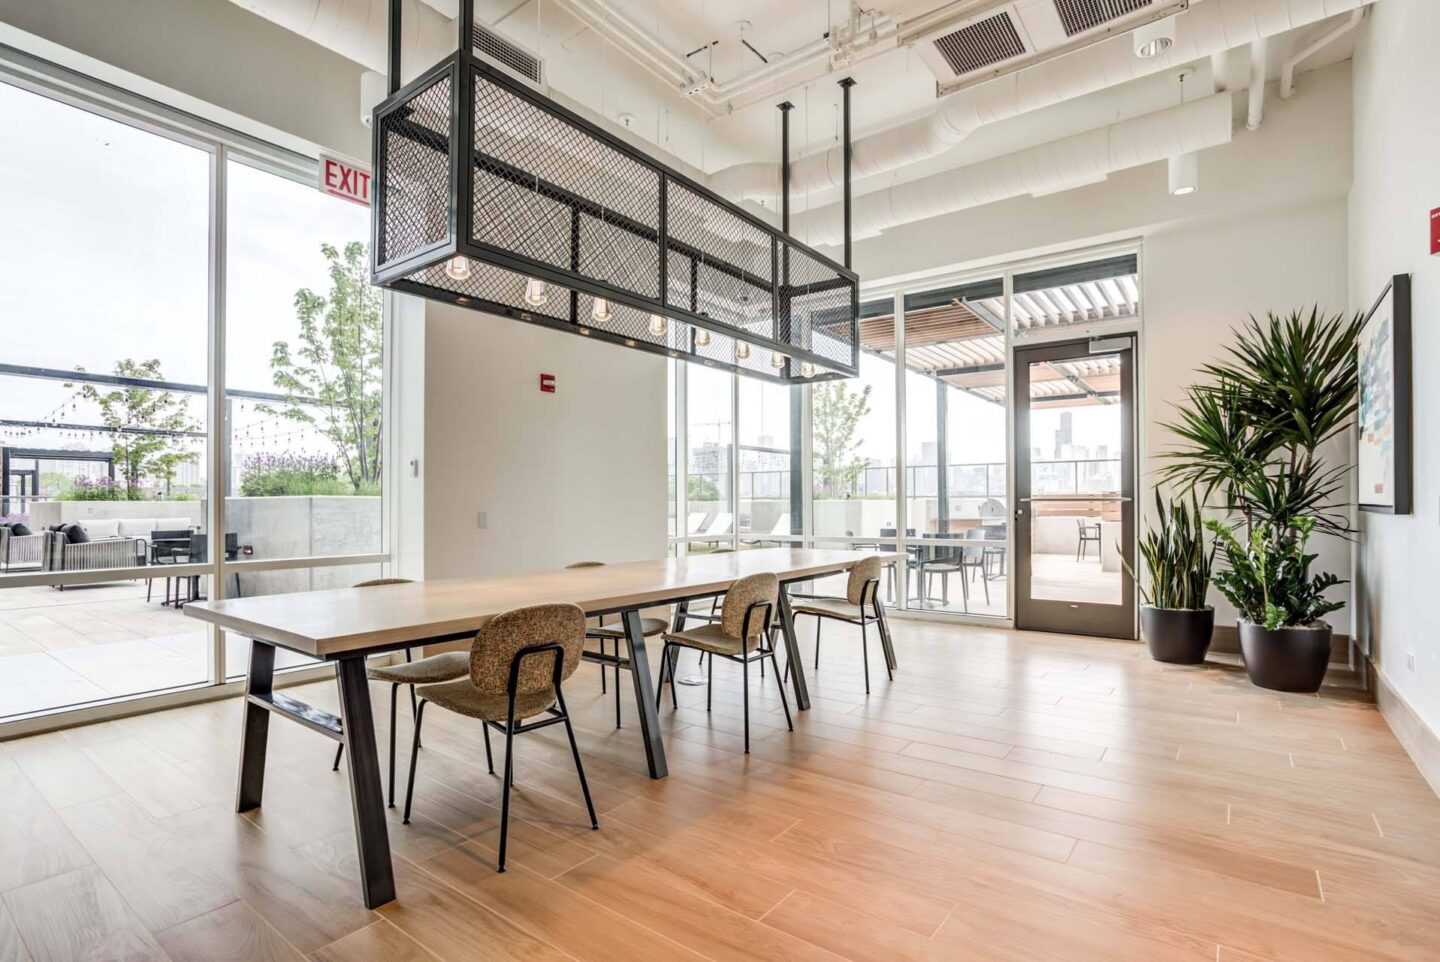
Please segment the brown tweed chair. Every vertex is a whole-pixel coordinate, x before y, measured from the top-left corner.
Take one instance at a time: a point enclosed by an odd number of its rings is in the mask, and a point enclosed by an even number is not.
[[[615,687],[615,725],[617,729],[622,728],[621,694],[620,674],[622,662],[622,643],[625,637],[623,624],[606,625],[602,614],[598,625],[588,627],[586,637],[598,641],[600,656],[606,656],[606,643],[613,640],[615,647],[614,679]],[[647,638],[662,634],[670,625],[665,619],[644,616],[640,621],[642,635]],[[581,561],[567,565],[567,570],[603,567],[606,562],[592,561]],[[602,694],[607,691],[606,670],[603,664],[601,668]]]
[[[824,620],[830,619],[859,625],[861,629],[862,649],[866,694],[870,694],[870,682],[868,666],[868,625],[879,622],[881,631],[885,631],[881,616],[878,594],[882,565],[880,557],[871,557],[858,562],[850,569],[845,598],[823,596],[791,594],[793,615],[807,614],[816,617],[815,668],[818,672],[821,628]],[[887,674],[893,681],[893,675],[887,658],[886,663]]]
[[[445,652],[414,661],[411,649],[406,648],[404,664],[367,665],[367,677],[371,680],[391,683],[389,741],[388,806],[395,807],[395,771],[397,698],[399,685],[409,685],[412,705],[412,718],[418,719],[416,685],[441,682],[464,677],[469,669],[469,656],[464,652]],[[412,583],[412,579],[398,578],[378,578],[357,583],[354,587],[363,588]],[[343,741],[337,748],[332,770],[337,770],[343,755]]]
[[[673,649],[690,648],[708,655],[707,688],[707,711],[711,709],[714,658],[718,656],[741,664],[744,707],[745,753],[749,753],[749,663],[770,658],[789,729],[794,730],[771,638],[771,621],[778,603],[779,587],[777,576],[768,572],[743,577],[732,584],[723,599],[719,620],[693,628],[665,633],[659,680],[657,687],[657,710],[667,674],[671,681],[672,707],[678,707],[675,690]]]
[[[468,657],[468,677],[421,687],[404,813],[404,823],[409,824],[420,735],[427,703],[482,721],[489,772],[495,774],[488,731],[492,728],[504,734],[506,749],[498,871],[505,872],[509,799],[514,777],[513,736],[557,724],[564,724],[593,830],[599,827],[562,691],[562,681],[572,675],[579,666],[585,641],[586,618],[582,609],[572,604],[546,604],[510,610],[493,618],[477,634]],[[523,724],[523,719],[545,714],[543,719]]]

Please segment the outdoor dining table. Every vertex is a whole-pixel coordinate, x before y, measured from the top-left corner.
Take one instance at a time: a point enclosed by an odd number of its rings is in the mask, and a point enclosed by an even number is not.
[[[788,585],[842,572],[875,552],[781,547],[552,571],[485,579],[449,579],[187,603],[184,613],[252,639],[246,689],[236,809],[240,813],[261,806],[269,720],[273,712],[345,745],[364,901],[371,909],[396,897],[365,658],[424,644],[470,639],[491,617],[511,609],[543,603],[574,603],[591,616],[619,614],[626,633],[626,655],[585,652],[586,660],[631,670],[649,774],[659,779],[668,773],[640,619],[642,608],[676,605],[675,628],[684,628],[689,601],[723,594],[735,581],[752,573],[773,572],[781,582],[778,614],[788,658],[795,701],[800,710],[809,709],[810,699],[788,594]],[[279,647],[336,664],[341,715],[336,716],[274,689],[275,650]],[[889,630],[881,608],[881,641],[887,663],[896,666]],[[902,554],[880,552],[886,563],[901,560]]]

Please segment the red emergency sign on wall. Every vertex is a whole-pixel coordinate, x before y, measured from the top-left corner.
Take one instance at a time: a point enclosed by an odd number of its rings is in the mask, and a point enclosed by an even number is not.
[[[556,393],[556,380],[553,374],[542,374],[540,376],[540,390],[544,393]]]
[[[368,169],[335,158],[322,155],[320,159],[320,186],[323,191],[334,196],[368,207],[370,203],[371,174]]]

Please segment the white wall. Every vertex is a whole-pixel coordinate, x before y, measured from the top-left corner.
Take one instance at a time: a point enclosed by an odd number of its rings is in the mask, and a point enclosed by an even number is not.
[[[1196,381],[1195,368],[1224,356],[1230,330],[1252,313],[1263,318],[1265,311],[1280,313],[1317,304],[1332,314],[1348,310],[1346,205],[1343,196],[1277,210],[1265,210],[1224,220],[1158,229],[1146,234],[1143,265],[1144,307],[1143,357],[1145,381],[1142,431],[1149,464],[1142,479],[1149,480],[1164,461],[1155,455],[1174,446],[1173,437],[1162,425],[1174,417],[1174,405],[1184,399],[1184,386]],[[1337,538],[1317,538],[1312,546],[1320,555],[1316,566],[1348,579],[1351,566],[1349,543]],[[1212,600],[1221,624],[1233,624],[1235,611],[1212,589]],[[1351,620],[1348,607],[1327,617],[1338,633],[1349,633]],[[1348,443],[1337,443],[1324,453],[1333,465],[1348,462]],[[1343,586],[1331,592],[1341,601],[1349,597]]]
[[[1367,309],[1391,274],[1411,272],[1413,293],[1414,513],[1408,516],[1362,515],[1357,581],[1358,608],[1357,637],[1366,644],[1384,681],[1402,697],[1431,733],[1440,733],[1440,636],[1437,632],[1432,582],[1440,566],[1440,443],[1434,429],[1440,414],[1440,288],[1440,256],[1428,255],[1428,210],[1440,205],[1440,125],[1433,99],[1440,90],[1440,60],[1433,49],[1440,34],[1440,5],[1431,0],[1388,0],[1374,6],[1355,56],[1355,181],[1349,198],[1351,303],[1355,309]],[[1407,654],[1414,654],[1414,669],[1407,667]]]
[[[425,355],[425,578],[483,576],[560,567],[578,560],[624,561],[664,556],[666,545],[665,361],[662,357],[431,301],[426,304]],[[556,375],[556,394],[539,392],[540,373]],[[476,514],[488,512],[488,530],[477,529]]]

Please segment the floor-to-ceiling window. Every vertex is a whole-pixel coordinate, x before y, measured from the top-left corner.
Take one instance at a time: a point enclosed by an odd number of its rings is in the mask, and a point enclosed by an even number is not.
[[[249,644],[182,615],[189,599],[345,585],[380,573],[385,544],[382,496],[385,338],[380,296],[368,283],[368,211],[317,191],[314,161],[254,142],[239,142],[191,117],[131,114],[125,97],[70,77],[62,97],[34,72],[0,65],[0,126],[16,134],[0,154],[0,204],[8,227],[0,233],[0,483],[0,722],[170,690],[218,684],[242,670]]]
[[[682,448],[669,473],[686,503],[674,538],[675,548],[696,553],[734,545],[745,547],[790,543],[900,551],[904,558],[881,588],[896,607],[1000,619],[1012,615],[1013,496],[1011,471],[1011,353],[1014,346],[1050,339],[1081,338],[1134,328],[1139,319],[1139,267],[1133,249],[1016,265],[1010,268],[878,292],[861,303],[859,375],[793,389],[685,363],[673,363],[670,444]],[[1042,468],[1079,493],[1110,491],[1121,454],[1077,425],[1075,443],[1060,442]],[[1069,371],[1091,387],[1105,388],[1105,370]],[[810,474],[796,498],[795,470]],[[721,532],[729,525],[738,533],[733,540]]]

